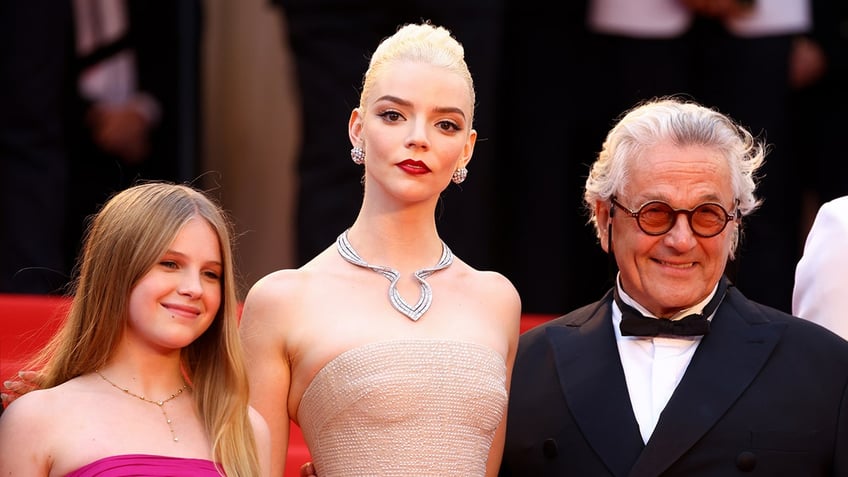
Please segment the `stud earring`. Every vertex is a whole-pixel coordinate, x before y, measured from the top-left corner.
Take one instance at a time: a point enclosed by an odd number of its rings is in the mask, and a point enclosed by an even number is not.
[[[455,170],[452,176],[452,180],[455,184],[459,184],[465,181],[466,177],[467,177],[468,171],[464,166]]]
[[[363,149],[357,146],[356,146],[351,149],[351,158],[356,165],[362,165],[365,161],[365,153]]]

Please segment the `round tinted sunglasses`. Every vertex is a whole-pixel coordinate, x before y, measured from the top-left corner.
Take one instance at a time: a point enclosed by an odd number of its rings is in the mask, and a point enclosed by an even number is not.
[[[665,202],[656,200],[648,202],[639,207],[638,211],[633,211],[618,202],[616,198],[612,196],[611,201],[613,208],[618,207],[636,220],[639,227],[646,234],[656,236],[664,234],[671,230],[679,214],[685,214],[690,227],[694,234],[705,238],[716,236],[724,230],[729,222],[737,218],[738,211],[731,215],[720,204],[710,202],[701,204],[692,209],[675,209]]]

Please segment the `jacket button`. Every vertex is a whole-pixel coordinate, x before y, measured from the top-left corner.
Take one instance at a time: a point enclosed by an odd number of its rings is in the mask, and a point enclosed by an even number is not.
[[[756,465],[756,456],[753,452],[747,451],[742,451],[737,457],[736,461],[736,465],[739,470],[744,472],[748,472],[753,471]]]
[[[547,458],[551,459],[558,456],[558,447],[555,439],[551,438],[547,438],[543,443],[543,455]]]

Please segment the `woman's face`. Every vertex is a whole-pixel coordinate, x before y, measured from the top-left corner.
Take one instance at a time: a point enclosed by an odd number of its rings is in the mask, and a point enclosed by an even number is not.
[[[381,71],[365,104],[367,109],[363,112],[355,110],[351,118],[351,136],[355,144],[361,144],[366,153],[366,191],[373,187],[410,202],[434,199],[447,187],[455,170],[464,166],[470,159],[476,139],[476,133],[469,122],[472,108],[468,83],[462,76],[442,68],[419,62],[401,62],[390,65]]]
[[[207,330],[213,321],[221,304],[223,266],[218,237],[212,227],[201,217],[196,216],[185,223],[166,252],[139,281],[131,292],[128,336],[163,350],[177,350],[188,345]]]

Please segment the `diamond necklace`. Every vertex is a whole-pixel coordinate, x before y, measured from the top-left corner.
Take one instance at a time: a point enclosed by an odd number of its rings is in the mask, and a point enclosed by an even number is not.
[[[390,281],[388,293],[390,302],[395,309],[409,318],[413,321],[417,321],[429,308],[432,302],[432,291],[430,285],[424,280],[434,273],[447,267],[452,264],[453,254],[447,245],[442,240],[442,256],[436,265],[430,268],[425,268],[414,272],[414,276],[419,282],[420,293],[418,301],[414,307],[409,305],[400,295],[397,289],[397,285],[400,275],[398,271],[388,267],[368,264],[357,253],[350,243],[347,236],[349,228],[337,237],[337,248],[340,255],[347,261],[352,264],[369,269],[382,275]]]
[[[172,421],[165,410],[164,405],[165,404],[179,396],[188,386],[187,382],[176,392],[166,399],[157,401],[158,400],[152,400],[140,395],[138,395],[130,391],[126,388],[122,388],[104,376],[98,369],[94,371],[105,381],[113,387],[125,393],[126,394],[141,400],[145,402],[157,405],[165,418],[169,428],[174,442],[178,442],[179,440],[175,433],[174,429],[172,425]]]

